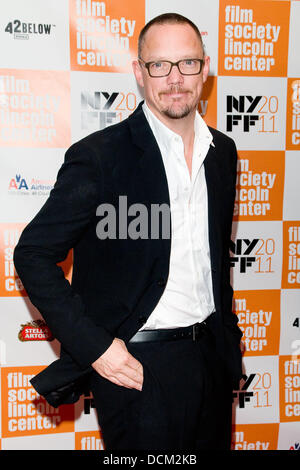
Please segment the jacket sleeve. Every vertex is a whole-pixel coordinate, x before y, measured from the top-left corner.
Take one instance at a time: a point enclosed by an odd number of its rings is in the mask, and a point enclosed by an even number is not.
[[[40,312],[54,335],[79,366],[84,369],[97,359],[110,345],[113,339],[107,331],[94,323],[87,313],[81,297],[74,291],[66,279],[62,270],[57,264],[65,259],[70,249],[74,247],[95,216],[97,206],[100,200],[101,170],[95,156],[90,149],[81,143],[76,143],[66,152],[65,160],[58,173],[56,182],[47,201],[31,222],[26,226],[14,251],[14,261],[15,267],[32,303]]]
[[[238,326],[238,318],[236,314],[232,312],[233,290],[230,281],[230,245],[232,226],[232,222],[236,189],[235,191],[237,168],[237,152],[235,144],[233,140],[231,140],[232,146],[230,153],[230,172],[231,182],[229,206],[228,217],[224,234],[224,240],[222,280],[222,307],[224,314],[223,320],[224,322],[224,326],[228,328],[234,335],[239,343],[242,336],[242,333]]]
[[[232,140],[232,148],[230,152],[230,170],[231,180],[229,193],[230,197],[227,202],[229,204],[228,215],[224,232],[222,274],[222,305],[225,346],[225,355],[224,359],[226,367],[230,374],[232,387],[234,389],[239,389],[239,381],[242,376],[242,355],[240,347],[240,341],[242,336],[242,332],[238,326],[238,318],[236,314],[232,312],[233,290],[230,281],[230,252],[229,252],[231,236],[233,211],[234,207],[236,178],[237,154],[236,147]]]

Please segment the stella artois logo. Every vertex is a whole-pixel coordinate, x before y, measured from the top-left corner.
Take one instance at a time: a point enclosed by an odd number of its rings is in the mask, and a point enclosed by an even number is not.
[[[46,324],[44,320],[38,319],[21,325],[18,335],[19,340],[23,342],[26,341],[52,341],[54,338],[49,328]]]

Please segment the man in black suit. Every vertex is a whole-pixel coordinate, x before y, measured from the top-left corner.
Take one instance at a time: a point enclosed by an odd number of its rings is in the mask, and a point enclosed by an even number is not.
[[[205,55],[200,32],[191,21],[177,14],[166,14],[153,19],[142,30],[139,40],[139,58],[132,63],[137,83],[144,89],[145,100],[127,120],[86,137],[68,150],[49,199],[23,233],[14,252],[15,266],[32,302],[40,311],[54,335],[61,343],[61,357],[32,380],[33,387],[53,405],[76,402],[87,383],[92,390],[106,449],[222,449],[230,447],[231,410],[231,392],[241,377],[240,331],[237,325],[237,318],[232,312],[232,289],[230,285],[229,247],[235,190],[236,164],[236,147],[231,139],[206,125],[196,110],[209,70],[209,57]],[[65,259],[71,247],[74,251],[72,285],[68,283],[57,264]]]

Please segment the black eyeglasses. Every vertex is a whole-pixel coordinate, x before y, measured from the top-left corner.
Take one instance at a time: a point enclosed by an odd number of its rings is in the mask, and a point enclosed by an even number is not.
[[[159,61],[145,62],[143,59],[139,58],[139,61],[142,62],[147,69],[150,76],[153,77],[161,77],[168,76],[171,72],[173,66],[177,66],[179,72],[183,75],[195,75],[200,74],[204,63],[204,59],[195,59],[193,58],[180,60],[176,62],[166,61],[167,60]]]

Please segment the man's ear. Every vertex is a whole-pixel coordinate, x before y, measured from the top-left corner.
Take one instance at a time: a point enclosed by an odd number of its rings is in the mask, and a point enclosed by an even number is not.
[[[204,60],[203,71],[202,69],[203,83],[207,82],[206,81],[209,73],[210,65],[210,58],[209,56],[205,56]]]
[[[133,72],[135,76],[137,82],[140,87],[144,87],[143,75],[142,73],[141,66],[138,60],[136,58],[132,63]]]

